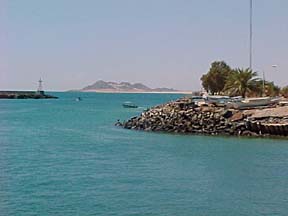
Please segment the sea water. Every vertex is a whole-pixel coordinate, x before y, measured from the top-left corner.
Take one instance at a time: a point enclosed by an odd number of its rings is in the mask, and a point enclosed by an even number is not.
[[[191,216],[217,215],[221,216],[242,215],[288,215],[288,141],[283,139],[261,139],[183,135],[134,131],[115,127],[114,123],[119,119],[121,121],[140,114],[146,108],[178,98],[181,95],[163,94],[111,94],[89,93],[52,93],[60,98],[56,100],[0,100],[0,216],[74,216],[102,215],[149,216]],[[136,109],[126,109],[121,106],[124,101],[131,101],[140,106]],[[76,97],[81,97],[83,101],[76,101]]]

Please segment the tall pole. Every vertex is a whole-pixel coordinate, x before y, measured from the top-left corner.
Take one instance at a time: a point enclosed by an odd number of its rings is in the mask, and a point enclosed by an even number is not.
[[[262,86],[263,84],[262,89],[262,97],[266,95],[265,88],[265,73],[263,69],[263,75]]]
[[[278,65],[272,65],[272,68],[274,68],[274,72],[275,74],[273,76],[277,74],[277,69]]]
[[[250,50],[249,63],[249,67],[252,71],[252,47],[253,43],[252,45],[253,39],[253,19],[252,21],[253,15],[253,5],[252,0],[250,0],[250,45],[249,52]]]

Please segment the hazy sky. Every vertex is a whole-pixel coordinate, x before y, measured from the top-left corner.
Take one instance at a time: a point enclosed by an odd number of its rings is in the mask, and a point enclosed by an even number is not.
[[[141,82],[151,87],[171,87],[183,90],[200,88],[200,78],[202,74],[207,72],[213,60],[225,60],[231,67],[249,67],[249,0],[0,0],[0,89],[36,89],[39,77],[43,78],[45,89],[54,90],[63,90],[81,88],[100,79],[108,81],[118,81]],[[277,85],[288,85],[288,0],[254,0],[254,56],[253,69],[259,72],[265,71],[267,79],[274,80]],[[274,64],[278,65],[277,69],[271,68]]]

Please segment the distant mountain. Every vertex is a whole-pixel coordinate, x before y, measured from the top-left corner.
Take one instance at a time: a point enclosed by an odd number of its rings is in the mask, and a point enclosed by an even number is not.
[[[88,90],[103,89],[116,89],[112,86],[116,84],[111,82],[106,82],[101,80],[99,81],[98,81],[91,85],[89,85],[83,88],[82,90]]]
[[[147,87],[147,86],[141,83],[138,83],[132,84],[128,82],[119,82],[121,83],[113,82],[106,82],[102,80],[100,80],[91,85],[89,85],[80,90],[81,91],[86,91],[105,92],[177,92],[179,91],[171,88],[155,88],[155,89]]]

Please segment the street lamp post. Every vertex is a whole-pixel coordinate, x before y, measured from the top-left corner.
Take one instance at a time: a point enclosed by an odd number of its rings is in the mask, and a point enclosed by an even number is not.
[[[265,83],[266,85],[265,81],[266,83],[265,78],[265,72],[263,69],[263,72],[262,77],[263,75],[262,86],[263,90],[261,91],[263,91],[262,96],[266,96],[266,94]],[[272,65],[272,69],[273,67],[275,69],[275,73],[276,71],[277,65]]]
[[[272,64],[272,68],[274,68],[274,71],[276,75],[277,73],[277,69],[278,65],[274,64],[273,66]]]
[[[265,72],[263,69],[263,73],[262,76],[263,74],[262,85],[262,97],[266,95],[265,88]]]

